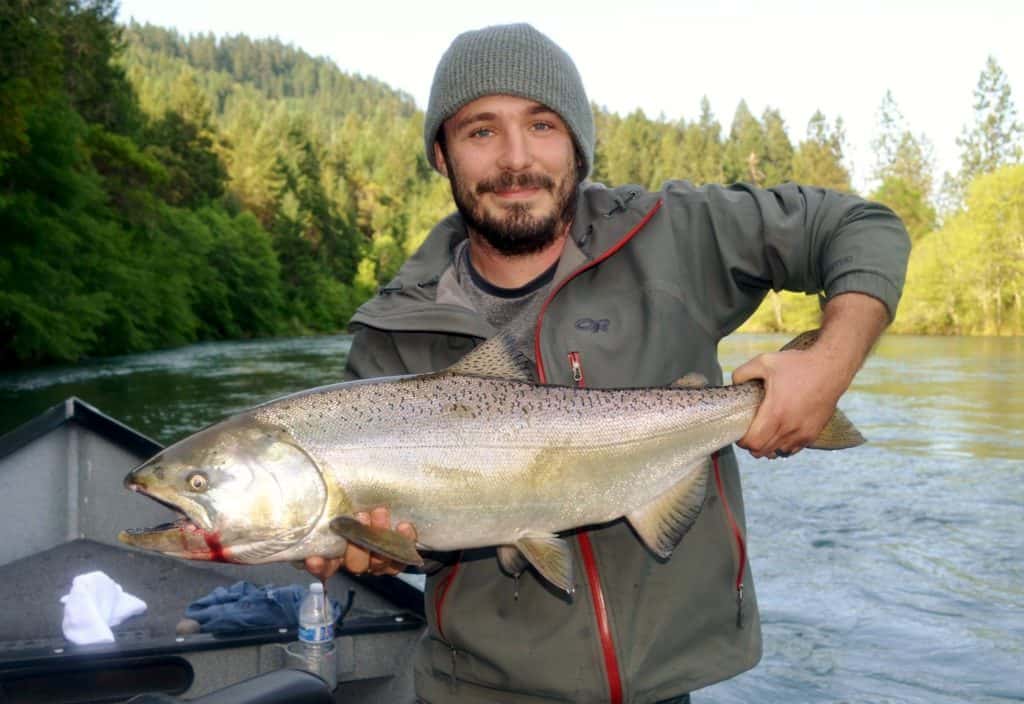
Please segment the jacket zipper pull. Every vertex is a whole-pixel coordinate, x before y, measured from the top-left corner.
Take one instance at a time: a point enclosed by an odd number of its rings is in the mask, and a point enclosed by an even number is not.
[[[567,353],[573,380],[577,386],[581,388],[585,387],[585,380],[582,368],[580,353],[575,351]]]
[[[743,583],[738,583],[736,591],[737,615],[736,625],[738,629],[743,629]]]

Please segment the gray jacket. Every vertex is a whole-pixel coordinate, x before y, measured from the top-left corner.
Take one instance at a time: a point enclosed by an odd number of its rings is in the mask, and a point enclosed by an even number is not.
[[[582,187],[570,241],[560,263],[553,291],[538,319],[533,347],[524,350],[544,383],[615,387],[667,385],[690,371],[700,371],[714,384],[723,382],[716,344],[752,314],[769,288],[835,295],[853,290],[877,297],[894,313],[903,285],[910,240],[898,218],[883,206],[834,192],[788,184],[765,190],[744,186],[696,188],[685,182],[670,182],[657,194],[632,186],[610,189],[592,183]],[[416,659],[416,694],[427,702],[658,702],[732,676],[753,666],[761,656],[760,625],[753,582],[745,556],[744,508],[734,452],[730,447],[719,452],[709,486],[714,487],[698,520],[667,562],[654,557],[623,520],[576,532],[570,541],[577,567],[577,589],[572,599],[558,593],[529,570],[516,582],[501,572],[493,549],[467,551],[427,579],[426,606],[429,627]],[[393,280],[358,310],[351,323],[355,335],[347,371],[352,378],[435,371],[449,366],[495,330],[467,304],[452,273],[452,249],[467,233],[457,214],[441,222]]]

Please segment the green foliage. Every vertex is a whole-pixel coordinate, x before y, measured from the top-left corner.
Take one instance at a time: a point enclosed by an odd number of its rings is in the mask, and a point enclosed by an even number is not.
[[[704,96],[701,102],[701,114],[697,121],[686,126],[682,144],[682,170],[671,178],[686,178],[699,185],[724,182],[723,165],[723,145],[721,135],[721,127],[712,112],[708,98]]]
[[[745,101],[741,100],[736,110],[730,131],[729,138],[724,150],[723,171],[726,182],[744,182],[759,186],[765,186],[766,176],[761,167],[761,162],[766,150],[766,139],[764,127],[750,111]]]
[[[795,182],[843,191],[851,191],[850,174],[843,164],[843,151],[845,135],[841,118],[837,118],[833,126],[829,125],[823,113],[817,111],[809,121],[806,139],[800,143],[794,155],[792,178]]]
[[[341,330],[357,306],[389,280],[452,206],[448,184],[428,166],[421,143],[422,117],[410,97],[373,80],[345,75],[330,62],[274,40],[202,35],[185,38],[170,29],[114,23],[114,0],[16,0],[0,6],[0,348],[0,367],[73,360],[214,339]],[[1020,169],[999,169],[971,185],[966,209],[934,233],[930,145],[905,127],[891,94],[883,102],[874,195],[902,215],[918,244],[898,329],[940,332],[1020,333],[1023,254]],[[850,191],[841,119],[830,124],[819,111],[810,121],[806,138],[793,148],[780,111],[769,108],[758,119],[741,101],[726,138],[705,96],[695,120],[648,118],[640,109],[624,117],[594,105],[597,135],[593,180],[658,188],[666,180],[684,178],[699,184],[741,180],[768,187],[789,180]],[[1005,79],[991,60],[976,93],[977,124],[963,139],[965,175],[986,173],[1019,157],[1019,131]],[[789,330],[814,326],[819,313],[816,297],[772,293],[744,329]]]
[[[910,179],[893,175],[886,177],[879,187],[869,195],[870,199],[883,203],[892,209],[903,221],[913,242],[916,242],[935,228],[937,221],[937,213],[928,198],[928,194],[921,190],[921,186]]]
[[[779,111],[768,107],[762,117],[764,128],[764,152],[758,159],[758,165],[764,175],[765,183],[773,185],[779,184],[792,180],[794,150],[786,130],[785,123]]]
[[[259,46],[247,56],[262,66],[269,50],[271,68],[284,64],[288,73],[313,66],[303,83],[259,71],[239,92],[237,134],[225,135],[220,125],[235,79],[206,75],[202,68],[234,60],[207,37],[185,42],[162,30],[151,33],[170,55],[194,58],[200,69],[154,56],[154,86],[131,60],[120,59],[122,30],[113,22],[113,2],[26,1],[0,7],[0,106],[8,107],[0,117],[0,341],[0,367],[147,350],[200,340],[340,329],[359,302],[354,284],[366,237],[356,228],[357,212],[340,212],[338,205],[328,188],[347,191],[350,185],[337,175],[363,174],[337,159],[327,167],[319,137],[329,129],[297,118],[309,106],[286,106],[288,94],[323,99],[318,86],[333,86],[332,107],[353,83],[327,64],[276,44]],[[378,159],[393,172],[386,177],[389,197],[399,201],[403,181],[391,177],[409,162],[389,163],[385,144],[366,163]],[[254,143],[244,129],[268,126],[252,151],[234,154],[231,137],[247,145]],[[248,182],[262,185],[249,193],[232,189],[232,173],[258,172]],[[378,214],[369,224],[399,230],[405,221]],[[425,173],[414,158],[407,184]],[[369,81],[372,96],[389,92]],[[392,104],[407,112],[405,99],[393,97]],[[271,100],[259,90],[282,97]]]
[[[738,330],[742,332],[788,332],[808,330],[819,326],[821,318],[819,299],[815,296],[785,291],[779,292],[769,291],[758,310]]]
[[[894,325],[896,331],[941,334],[1024,334],[1024,166],[1007,166],[975,179],[968,190],[965,210],[951,217],[940,230],[924,238],[912,254],[903,304]]]
[[[870,195],[871,199],[884,203],[900,216],[915,242],[934,229],[937,223],[937,214],[930,197],[933,188],[931,146],[926,137],[916,137],[908,128],[891,92],[887,91],[880,106],[878,132],[872,143],[876,156],[873,178],[879,184]]]

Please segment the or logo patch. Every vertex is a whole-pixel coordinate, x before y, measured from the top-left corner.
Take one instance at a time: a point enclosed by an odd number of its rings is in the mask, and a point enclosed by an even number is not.
[[[602,319],[582,318],[575,321],[575,329],[593,333],[607,332],[611,322],[607,319]]]

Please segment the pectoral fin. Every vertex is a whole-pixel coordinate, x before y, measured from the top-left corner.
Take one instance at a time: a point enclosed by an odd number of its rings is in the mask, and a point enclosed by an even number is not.
[[[307,529],[303,526],[279,534],[270,539],[260,541],[256,543],[235,545],[231,549],[231,558],[242,563],[259,563],[295,544],[304,536]]]
[[[661,558],[668,558],[676,546],[698,517],[704,503],[711,459],[706,457],[685,470],[682,480],[649,503],[627,514],[627,519],[649,549]]]
[[[529,533],[517,539],[515,546],[526,560],[546,579],[560,589],[571,595],[574,591],[573,564],[571,552],[568,543],[554,535],[545,533]]]
[[[422,567],[424,563],[416,548],[415,542],[394,530],[382,528],[374,528],[361,523],[354,518],[347,516],[342,516],[331,520],[330,529],[336,534],[357,545],[382,556],[404,564]]]

